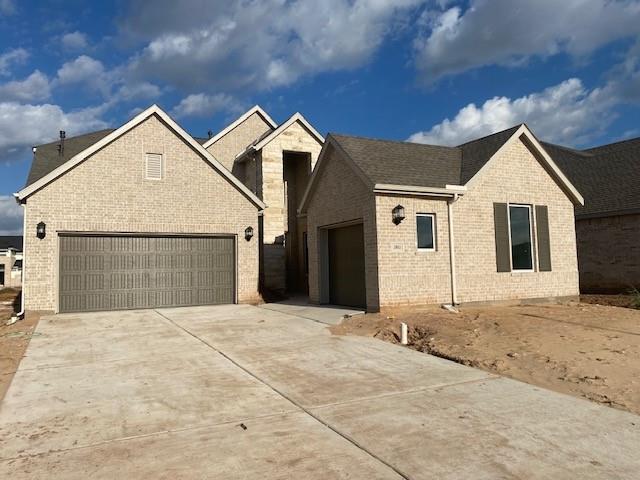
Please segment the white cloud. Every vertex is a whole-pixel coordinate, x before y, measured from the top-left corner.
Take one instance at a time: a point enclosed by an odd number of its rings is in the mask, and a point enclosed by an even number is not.
[[[479,107],[472,103],[461,109],[453,119],[446,119],[429,130],[412,134],[408,140],[412,142],[446,145],[457,145],[510,127],[520,123],[526,123],[539,138],[549,141],[567,144],[580,144],[606,127],[612,118],[612,108],[619,100],[611,92],[611,86],[587,90],[579,79],[572,78],[550,88],[515,99],[504,97],[495,97],[486,101]]]
[[[18,204],[13,196],[0,195],[0,235],[21,235],[23,228],[23,208]]]
[[[301,0],[294,2],[279,0],[267,0],[260,2],[186,0],[182,2],[149,0],[132,3],[124,24],[126,31],[146,42],[146,47],[131,62],[131,71],[142,78],[157,78],[192,92],[206,91],[210,92],[243,88],[262,89],[292,84],[302,76],[333,70],[357,68],[368,62],[401,18],[407,18],[412,9],[427,0],[322,0]]]
[[[15,80],[0,85],[0,101],[11,101],[13,100],[25,102],[35,102],[47,99],[51,93],[49,81],[46,75],[37,70],[24,80]]]
[[[0,0],[0,15],[5,16],[9,16],[13,15],[17,13],[17,9],[13,0]]]
[[[88,38],[84,33],[78,31],[74,31],[63,35],[60,40],[63,47],[67,50],[82,50],[86,49],[89,45]]]
[[[178,117],[203,117],[210,116],[220,111],[235,111],[240,109],[238,102],[232,97],[226,94],[221,93],[213,95],[209,95],[202,93],[190,95],[181,100],[179,104],[172,109],[172,114]]]
[[[25,62],[29,56],[29,54],[26,49],[21,48],[18,48],[7,51],[6,53],[0,54],[0,75],[8,75],[10,72],[10,67],[14,64],[21,64]]]
[[[1,102],[0,107],[0,129],[3,133],[0,137],[0,162],[9,162],[24,159],[30,155],[32,146],[56,140],[59,130],[66,130],[69,136],[108,127],[106,122],[101,118],[105,111],[106,106],[92,107],[66,112],[59,106],[51,104],[32,105],[13,102]]]
[[[463,12],[460,7],[453,7],[442,12],[429,11],[424,15],[425,31],[415,42],[417,67],[428,82],[443,77],[486,65],[508,65],[523,64],[532,56],[546,57],[563,51],[579,59],[612,41],[640,36],[640,3],[636,0],[535,0],[472,0],[468,9]]]
[[[96,85],[94,84],[102,83],[105,75],[105,70],[104,66],[101,62],[86,55],[81,55],[75,59],[63,64],[57,73],[57,77],[59,84],[64,85],[77,84],[82,83]]]
[[[162,94],[162,90],[158,86],[148,82],[141,82],[137,83],[131,82],[133,83],[122,85],[113,96],[112,101],[121,102],[146,99],[145,100],[156,98]]]

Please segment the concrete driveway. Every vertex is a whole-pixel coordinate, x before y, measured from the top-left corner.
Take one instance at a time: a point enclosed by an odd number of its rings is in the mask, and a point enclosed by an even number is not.
[[[489,374],[373,339],[332,336],[321,322],[323,315],[291,315],[286,307],[277,309],[246,306],[224,306],[52,316],[42,320],[0,409],[0,478],[56,478],[73,479],[154,478],[359,479],[636,478],[640,469],[640,417]]]

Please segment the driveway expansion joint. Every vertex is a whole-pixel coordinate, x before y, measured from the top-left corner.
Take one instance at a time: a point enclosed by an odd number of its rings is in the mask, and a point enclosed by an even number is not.
[[[177,328],[185,332],[197,340],[201,342],[252,377],[295,406],[300,410],[353,445],[360,450],[387,467],[398,475],[406,480],[413,480],[410,476],[368,449],[350,436],[342,432],[315,414],[309,409],[305,407],[263,379],[222,351],[218,348],[191,332],[157,310],[153,310],[160,316]]]

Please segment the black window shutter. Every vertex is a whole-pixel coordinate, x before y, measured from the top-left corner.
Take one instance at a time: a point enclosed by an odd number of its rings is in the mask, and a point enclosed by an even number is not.
[[[536,230],[538,242],[538,253],[539,271],[551,271],[552,269],[551,265],[550,240],[548,218],[548,207],[544,205],[535,205],[536,223]]]
[[[510,247],[508,220],[508,208],[506,203],[494,203],[494,218],[495,234],[496,256],[497,272],[511,272]]]

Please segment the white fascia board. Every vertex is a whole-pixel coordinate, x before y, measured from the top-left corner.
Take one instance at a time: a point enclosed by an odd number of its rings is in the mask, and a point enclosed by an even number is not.
[[[209,147],[245,121],[256,112],[275,130],[278,126],[276,122],[258,105],[256,105],[243,114],[230,124],[211,138],[206,141],[203,145],[205,149]]]
[[[403,194],[429,196],[441,196],[452,197],[456,195],[463,195],[467,190],[466,186],[454,185],[446,185],[445,188],[414,186],[387,184],[376,184],[374,187],[374,193]]]
[[[267,208],[264,203],[233,175],[200,144],[184,130],[165,112],[155,104],[150,107],[113,132],[76,155],[62,165],[29,186],[14,195],[18,201],[22,202],[29,196],[56,179],[80,163],[88,157],[135,127],[154,114],[161,118],[167,125],[197,152],[203,156],[220,174],[228,180],[239,190],[244,194],[260,209]]]
[[[267,136],[255,145],[249,148],[258,151],[273,140],[295,122],[300,122],[315,138],[319,144],[324,144],[324,137],[298,112],[297,112]]]

